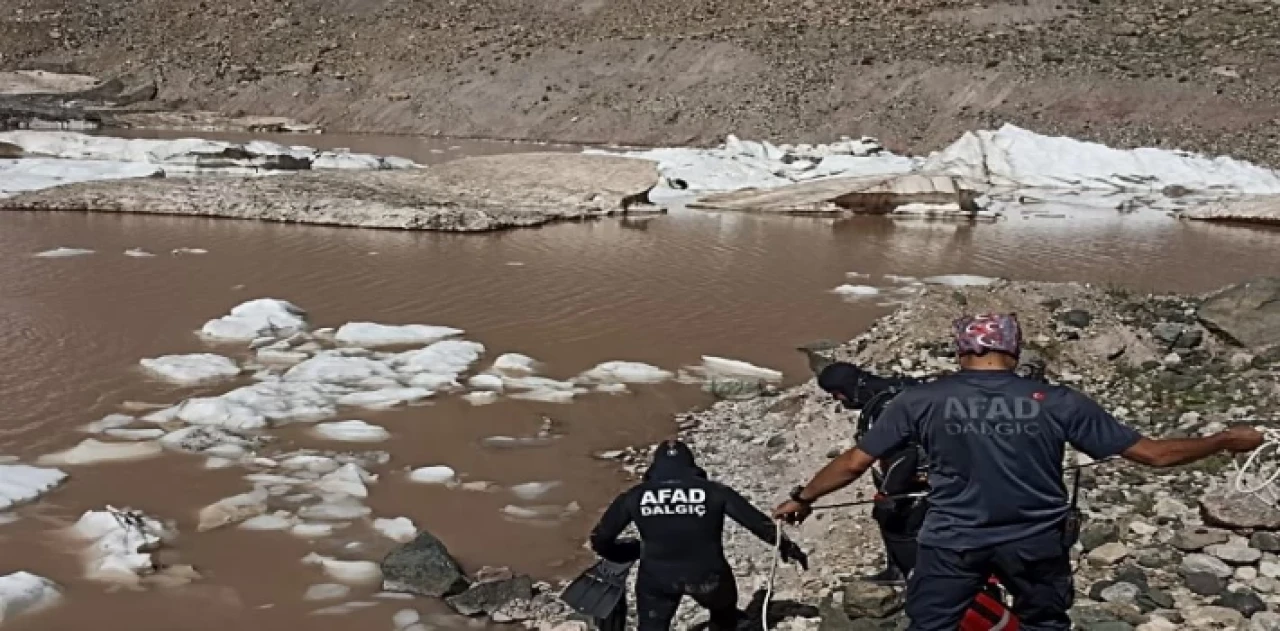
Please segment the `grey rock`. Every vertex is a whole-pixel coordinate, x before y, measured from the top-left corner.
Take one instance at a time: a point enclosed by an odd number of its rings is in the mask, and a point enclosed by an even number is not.
[[[1181,324],[1168,322],[1162,322],[1152,327],[1152,335],[1161,342],[1172,348],[1188,349],[1195,348],[1203,342],[1203,332],[1198,328]]]
[[[1197,316],[1206,327],[1233,343],[1248,347],[1262,347],[1280,343],[1280,277],[1265,277],[1230,286],[1207,298],[1198,309]]]
[[[533,599],[533,580],[526,575],[511,578],[475,583],[463,593],[446,598],[446,603],[462,616],[474,616],[496,612],[512,601]]]
[[[1266,552],[1280,552],[1280,535],[1272,532],[1255,532],[1250,538],[1250,546],[1259,550]]]
[[[844,590],[844,611],[852,618],[886,618],[900,610],[904,603],[902,594],[891,588],[858,581],[846,583]]]
[[[1149,589],[1136,597],[1136,604],[1146,613],[1162,609],[1172,609],[1175,605],[1175,601],[1173,597],[1165,591],[1158,589]]]
[[[1085,328],[1089,326],[1092,321],[1092,315],[1087,311],[1079,309],[1072,309],[1060,314],[1058,320],[1064,324],[1077,328]]]
[[[1178,552],[1167,548],[1156,548],[1142,551],[1137,557],[1137,561],[1140,566],[1150,569],[1165,568],[1179,564]]]
[[[1221,559],[1205,554],[1196,553],[1185,556],[1180,565],[1180,571],[1185,575],[1193,573],[1208,573],[1223,579],[1231,577],[1235,571]]]
[[[1086,552],[1090,552],[1104,544],[1119,541],[1119,530],[1116,524],[1111,522],[1088,523],[1081,531],[1080,542]]]
[[[1280,631],[1280,614],[1269,612],[1260,612],[1251,617],[1249,623],[1248,631]]]
[[[1111,542],[1103,545],[1089,552],[1088,557],[1089,561],[1096,565],[1113,565],[1122,560],[1130,554],[1130,550],[1123,544],[1118,542]]]
[[[1232,565],[1238,566],[1249,565],[1256,563],[1261,559],[1262,552],[1256,548],[1224,544],[1217,544],[1206,547],[1205,552]]]
[[[1212,596],[1220,594],[1225,591],[1227,582],[1225,578],[1220,577],[1208,572],[1189,572],[1184,575],[1185,584],[1190,591],[1201,596]]]
[[[1227,531],[1200,527],[1184,529],[1176,534],[1171,543],[1174,547],[1185,552],[1197,552],[1211,545],[1227,543],[1230,535]]]
[[[1185,622],[1187,627],[1195,629],[1207,629],[1222,628],[1233,629],[1244,621],[1244,617],[1237,611],[1230,608],[1218,606],[1204,606],[1187,610]]]
[[[1117,582],[1123,582],[1132,584],[1144,591],[1148,590],[1150,587],[1147,575],[1141,568],[1133,565],[1126,565],[1116,572],[1114,577]]]
[[[443,543],[424,529],[414,540],[396,547],[382,561],[381,567],[384,578],[383,590],[395,592],[406,592],[436,598],[459,594],[466,590],[469,584],[466,577]]]
[[[1247,590],[1239,590],[1225,593],[1215,601],[1213,605],[1229,608],[1239,612],[1246,618],[1250,617],[1259,612],[1268,610],[1266,604],[1255,592]]]
[[[1093,583],[1088,592],[1090,599],[1098,601],[1104,600],[1103,596],[1103,592],[1107,589],[1117,584],[1117,581],[1108,580],[1104,580]]]
[[[1100,594],[1101,600],[1111,603],[1115,603],[1136,604],[1136,600],[1141,591],[1137,585],[1125,582],[1120,582],[1103,589]]]
[[[758,397],[765,391],[767,384],[761,380],[742,378],[714,377],[703,386],[703,390],[719,399],[739,401]]]
[[[1200,502],[1201,512],[1205,522],[1212,525],[1235,529],[1280,530],[1280,510],[1265,503],[1250,495],[1241,495],[1211,494],[1202,498]]]

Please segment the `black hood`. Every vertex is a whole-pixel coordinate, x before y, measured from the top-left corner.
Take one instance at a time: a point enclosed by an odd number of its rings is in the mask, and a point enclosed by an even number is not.
[[[706,478],[705,472],[697,466],[693,453],[689,447],[682,441],[675,440],[662,443],[655,450],[652,463],[643,478],[647,481],[685,479],[692,477]]]
[[[817,380],[819,387],[832,395],[841,394],[844,398],[842,404],[849,409],[861,409],[873,398],[884,391],[919,384],[919,380],[907,377],[880,377],[848,362],[836,362],[821,370]]]

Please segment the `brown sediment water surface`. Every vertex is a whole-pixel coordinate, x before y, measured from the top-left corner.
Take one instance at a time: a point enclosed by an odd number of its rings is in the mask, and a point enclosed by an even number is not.
[[[86,438],[79,428],[134,401],[172,403],[195,394],[217,394],[241,383],[183,389],[151,380],[138,369],[139,358],[208,351],[244,358],[244,345],[206,345],[194,331],[243,301],[264,296],[288,300],[307,310],[313,328],[354,321],[453,326],[487,347],[481,368],[502,352],[521,352],[542,362],[546,376],[564,380],[607,360],[643,361],[673,371],[713,354],[782,370],[791,384],[809,376],[797,345],[820,338],[849,339],[886,311],[897,285],[884,275],[974,274],[1022,279],[1093,281],[1145,291],[1201,291],[1275,270],[1280,231],[1181,223],[1164,218],[1095,211],[1084,217],[1020,219],[985,225],[826,219],[676,211],[647,219],[621,219],[479,235],[340,229],[214,219],[60,213],[0,213],[0,453],[29,462]],[[303,602],[306,587],[329,580],[299,560],[309,552],[377,560],[395,544],[353,529],[308,542],[285,533],[225,529],[196,533],[196,513],[204,505],[249,490],[242,468],[206,470],[200,457],[169,454],[136,462],[60,467],[72,477],[38,502],[11,510],[18,520],[0,526],[0,574],[26,568],[66,587],[66,602],[46,612],[4,622],[13,629],[128,628],[137,631],[184,629],[390,629],[392,613],[408,606],[436,616],[431,626],[468,626],[428,601],[375,600],[377,606],[344,615],[311,615],[315,610],[343,601]],[[696,385],[633,385],[629,394],[588,394],[566,405],[503,399],[475,407],[457,397],[435,397],[428,405],[381,411],[343,409],[344,416],[385,426],[394,438],[369,445],[316,440],[302,424],[270,431],[280,446],[386,450],[392,455],[366,501],[377,517],[405,516],[441,537],[468,570],[500,564],[547,579],[571,574],[588,559],[581,544],[597,515],[624,482],[616,466],[591,454],[658,439],[673,433],[672,414],[711,401]],[[180,535],[164,559],[198,566],[205,578],[183,588],[144,591],[110,590],[82,579],[75,547],[54,533],[102,505],[133,507],[177,522]],[[504,519],[501,508],[514,502],[506,487],[529,481],[562,481],[539,503],[580,503],[582,511],[554,527]],[[492,480],[500,490],[484,493],[408,482],[404,468],[448,464],[468,480]],[[555,420],[564,437],[544,446],[521,449],[486,448],[483,437],[533,435],[546,415]],[[426,159],[436,145],[397,150],[365,138],[352,148]],[[880,296],[845,299],[831,291],[844,283],[880,287]],[[94,250],[83,257],[37,258],[34,254],[59,246]],[[355,588],[348,600],[368,599],[374,588]],[[125,256],[132,247],[157,254],[147,259]],[[171,254],[177,248],[202,248],[205,254]],[[294,135],[286,142],[308,145],[312,137]],[[778,480],[780,492],[796,480]]]

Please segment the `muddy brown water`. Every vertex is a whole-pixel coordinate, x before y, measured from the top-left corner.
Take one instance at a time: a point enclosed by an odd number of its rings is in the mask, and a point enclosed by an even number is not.
[[[611,220],[481,235],[460,235],[328,228],[178,217],[0,213],[0,453],[30,460],[85,438],[78,428],[132,401],[170,402],[216,388],[183,389],[157,384],[139,373],[139,358],[207,349],[237,355],[238,347],[205,347],[193,331],[244,300],[266,296],[287,299],[309,310],[313,326],[335,326],[351,320],[450,325],[487,346],[489,360],[501,352],[522,352],[545,362],[547,375],[565,379],[602,361],[628,358],[674,370],[708,353],[781,369],[792,384],[807,377],[806,361],[793,347],[817,338],[851,338],[888,310],[881,297],[848,301],[829,291],[844,282],[893,287],[881,275],[974,274],[1036,280],[1087,280],[1142,290],[1200,291],[1274,270],[1280,232],[1097,213],[1081,219],[1033,219],[972,226],[862,219],[843,221],[681,211],[647,220]],[[195,511],[215,500],[250,489],[240,469],[205,471],[201,459],[167,455],[140,462],[67,467],[71,481],[36,503],[15,509],[18,521],[0,527],[0,574],[27,568],[67,586],[67,601],[47,612],[5,622],[16,630],[54,630],[101,624],[140,631],[183,629],[390,629],[392,613],[407,606],[435,616],[432,626],[469,626],[427,601],[379,601],[377,606],[344,616],[311,615],[326,603],[303,603],[302,592],[326,578],[299,560],[310,551],[377,560],[393,545],[387,541],[340,530],[331,538],[310,543],[281,532],[195,531]],[[625,482],[614,465],[591,458],[594,452],[654,441],[673,432],[672,414],[709,402],[695,386],[633,387],[633,395],[585,395],[569,406],[512,401],[477,408],[447,396],[427,406],[348,415],[387,427],[395,439],[371,446],[393,454],[367,501],[378,517],[406,516],[440,536],[468,569],[501,564],[545,578],[566,577],[588,560],[581,544],[598,513]],[[164,559],[197,565],[206,578],[185,588],[143,592],[117,591],[83,581],[73,547],[54,534],[86,511],[106,504],[135,507],[177,521],[181,535]],[[580,502],[583,512],[556,528],[508,522],[499,513],[509,494],[467,492],[407,483],[403,467],[447,463],[469,478],[506,485],[536,480],[562,480],[546,503]],[[557,420],[566,436],[546,447],[497,451],[480,445],[484,436],[536,433],[542,414]],[[352,448],[351,444],[321,443],[292,425],[274,434],[282,445]],[[430,156],[443,145],[423,143],[398,152],[368,141],[355,149]],[[93,249],[89,256],[45,260],[31,255],[59,246]],[[128,248],[148,249],[156,258],[126,258]],[[171,255],[182,247],[205,248],[204,255]],[[367,598],[374,590],[355,589],[350,599]],[[285,141],[303,145],[312,137],[289,136]],[[780,492],[796,480],[778,480]]]

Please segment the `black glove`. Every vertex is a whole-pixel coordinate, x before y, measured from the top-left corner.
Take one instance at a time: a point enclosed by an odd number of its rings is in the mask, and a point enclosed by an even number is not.
[[[780,556],[783,561],[798,563],[804,570],[808,571],[808,556],[796,543],[786,538],[782,543],[780,550]]]
[[[628,537],[619,539],[613,544],[607,555],[600,555],[613,563],[632,563],[639,559],[642,553],[642,543],[637,539]]]

